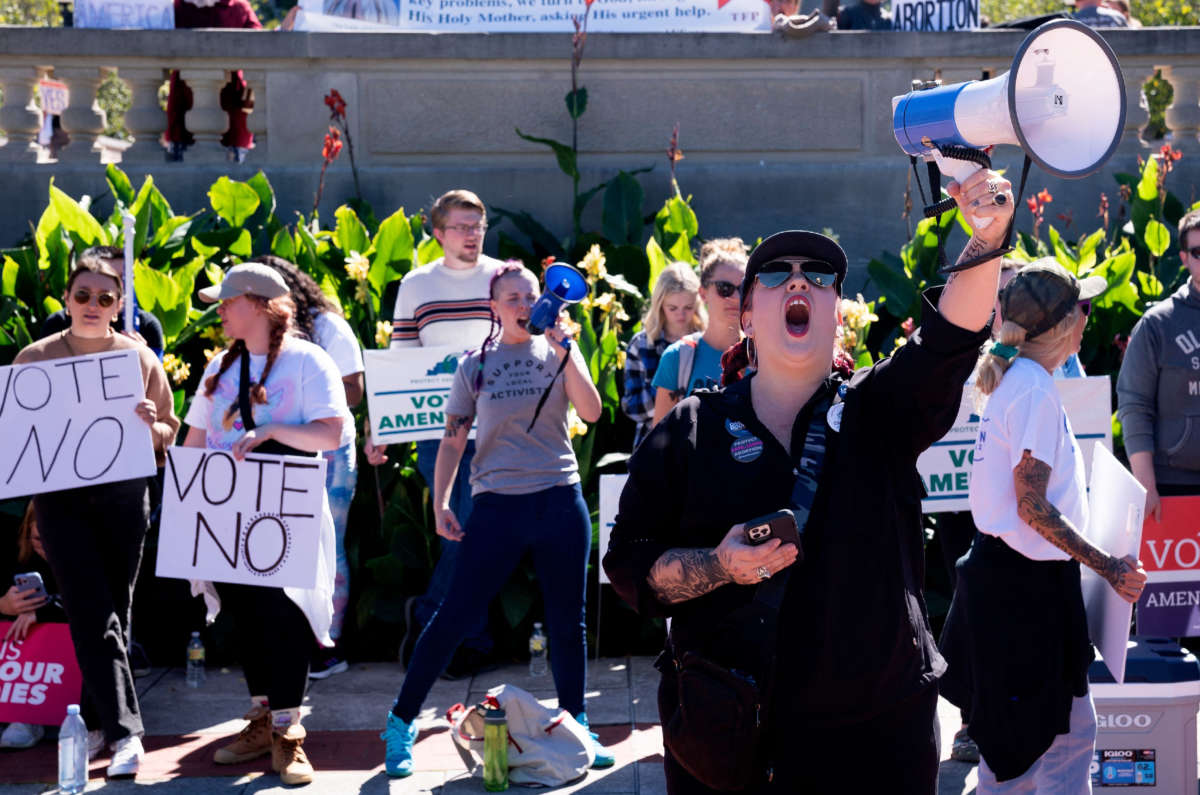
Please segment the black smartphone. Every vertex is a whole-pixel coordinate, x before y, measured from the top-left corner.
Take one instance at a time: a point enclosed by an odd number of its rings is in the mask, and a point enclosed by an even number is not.
[[[45,599],[47,595],[42,577],[39,572],[34,571],[14,575],[14,584],[20,592],[26,592],[33,590],[35,596]]]
[[[784,509],[746,522],[744,530],[746,542],[751,545],[758,545],[774,538],[780,539],[784,543],[790,543],[795,545],[799,551],[798,562],[803,560],[804,554],[800,531],[794,513],[789,509]]]

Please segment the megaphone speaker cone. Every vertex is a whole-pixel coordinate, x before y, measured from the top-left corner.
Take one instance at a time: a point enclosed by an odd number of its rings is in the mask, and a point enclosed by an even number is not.
[[[1074,20],[1062,19],[1041,25],[1027,37],[1017,52],[1007,83],[1008,101],[1013,128],[1022,148],[1041,168],[1060,177],[1079,178],[1095,172],[1109,159],[1119,144],[1124,130],[1127,101],[1122,73],[1115,55],[1103,38],[1092,29]]]

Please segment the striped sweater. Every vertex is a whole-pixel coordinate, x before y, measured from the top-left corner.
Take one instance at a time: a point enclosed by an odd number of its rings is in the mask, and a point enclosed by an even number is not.
[[[481,254],[477,266],[469,270],[456,270],[445,267],[442,258],[411,271],[403,278],[396,298],[390,347],[437,346],[455,346],[464,350],[478,348],[487,336],[490,325],[488,289],[492,275],[504,263]]]

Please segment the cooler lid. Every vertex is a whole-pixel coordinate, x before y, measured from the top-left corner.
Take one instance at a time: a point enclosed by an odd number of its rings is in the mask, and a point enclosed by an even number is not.
[[[1168,683],[1200,680],[1200,662],[1190,651],[1168,638],[1136,636],[1130,639],[1127,653],[1125,675],[1125,683]],[[1095,683],[1115,683],[1114,678],[1101,660],[1097,659],[1089,667],[1089,681]]]

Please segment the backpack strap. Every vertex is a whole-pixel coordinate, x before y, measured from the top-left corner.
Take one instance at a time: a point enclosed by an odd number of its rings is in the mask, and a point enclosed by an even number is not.
[[[689,394],[691,383],[691,379],[694,369],[698,343],[703,335],[703,331],[684,336],[680,340],[676,389],[671,392],[673,399],[680,400]]]

